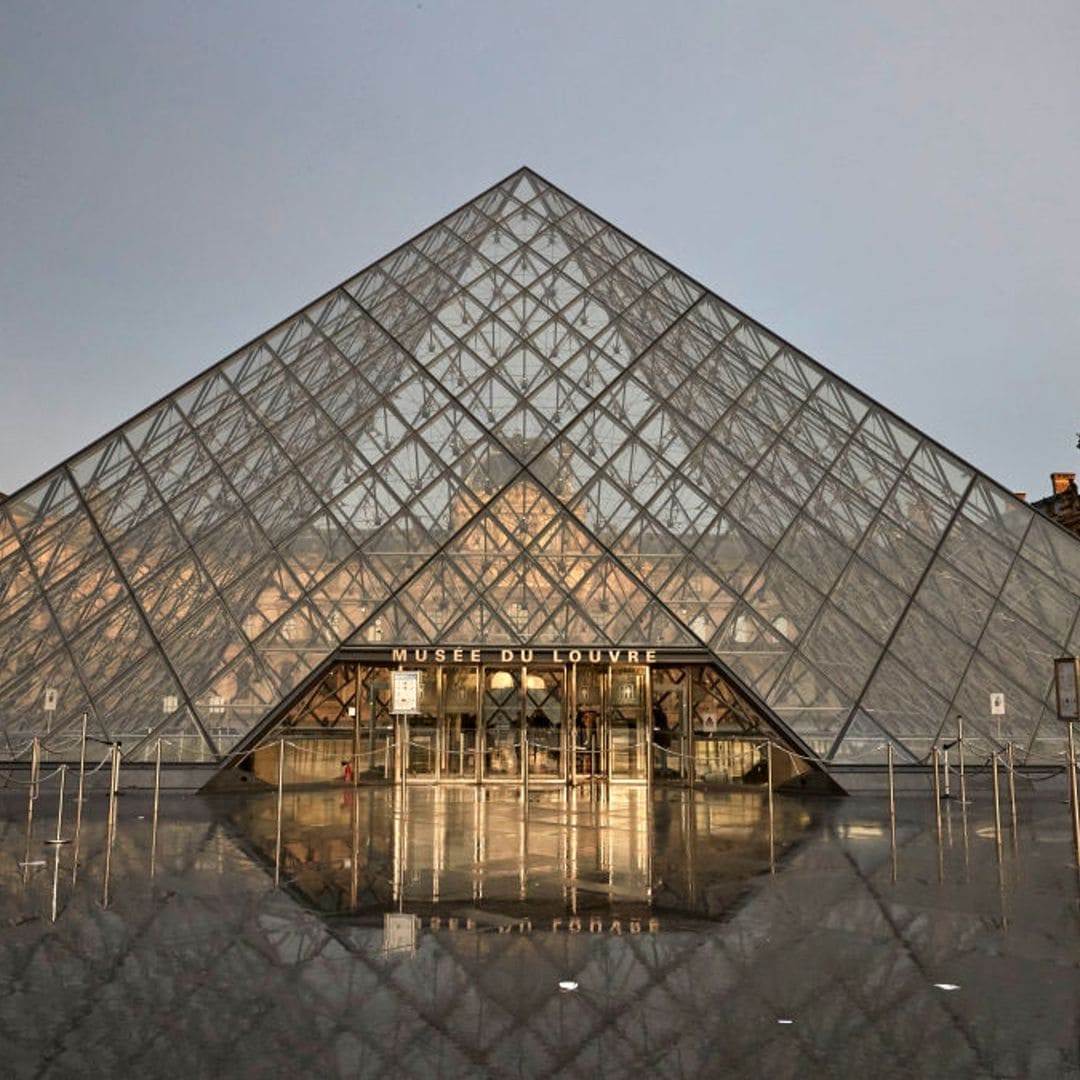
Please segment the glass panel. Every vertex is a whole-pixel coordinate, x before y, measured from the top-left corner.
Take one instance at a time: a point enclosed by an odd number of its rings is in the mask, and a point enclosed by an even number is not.
[[[942,623],[968,643],[976,643],[993,607],[993,597],[956,571],[943,558],[938,558],[928,572],[917,594],[918,602]]]
[[[1057,581],[1052,581],[1024,559],[1018,557],[1014,562],[1000,597],[1010,608],[1023,616],[1057,642],[1064,643],[1073,624],[1080,601]]]
[[[775,545],[798,512],[795,505],[766,484],[755,475],[751,475],[729,503],[728,510],[732,517],[771,547]]]
[[[1044,701],[1052,678],[1053,660],[1060,650],[1053,642],[999,603],[992,614],[979,645],[979,652],[1009,676],[1033,697]]]
[[[955,519],[942,545],[941,555],[953,565],[964,572],[967,577],[994,593],[998,592],[1008,573],[1013,557],[1009,551],[995,540],[979,530],[963,513]]]
[[[606,713],[607,741],[606,750],[609,776],[613,779],[645,779],[648,765],[649,727],[652,715],[645,712],[645,682],[642,668],[615,668],[611,670],[611,684]]]
[[[971,647],[952,634],[915,604],[908,611],[891,646],[891,651],[925,683],[935,688],[942,696],[951,697],[971,656]]]
[[[223,604],[214,600],[184,623],[172,634],[163,640],[162,646],[173,667],[180,675],[187,689],[193,694],[203,689],[211,677],[243,650],[245,643],[235,625],[229,618]]]
[[[744,598],[760,616],[788,640],[794,642],[808,629],[824,597],[804,581],[781,560],[774,556],[765,565],[746,591]]]
[[[520,668],[490,669],[485,669],[482,701],[484,776],[490,778],[508,778],[520,776],[521,702]]]
[[[434,668],[420,668],[420,691],[418,701],[418,712],[407,716],[405,760],[407,774],[414,776],[431,776],[435,774],[438,751],[438,731],[439,691],[437,674]]]
[[[739,604],[712,645],[713,651],[760,696],[765,697],[786,661],[790,651],[785,639],[760,619],[745,604]]]
[[[852,558],[829,598],[841,610],[868,632],[878,641],[884,643],[895,626],[907,600],[901,592],[859,558]]]
[[[845,693],[854,697],[861,692],[880,651],[874,641],[832,605],[826,604],[810,632],[802,643],[801,650],[827,678]]]
[[[1025,752],[1043,710],[1042,703],[1025,692],[982,657],[977,655],[966,673],[953,703],[953,711],[963,714],[965,723],[965,741],[973,757],[987,756],[996,751],[1003,750],[1008,743],[1012,742],[1019,752]],[[990,694],[1004,694],[1005,714],[998,716],[990,714]],[[971,745],[969,731],[982,734],[981,745]]]
[[[777,549],[786,562],[797,570],[802,577],[821,591],[830,589],[844,568],[850,556],[850,552],[820,526],[805,516],[799,516],[787,531]]]
[[[302,594],[301,588],[289,571],[283,560],[275,556],[264,561],[225,590],[224,598],[234,618],[250,641],[259,637],[266,628],[280,618]]]
[[[100,555],[82,565],[58,586],[48,591],[48,599],[65,636],[70,636],[104,611],[125,592],[125,587],[106,555]]]
[[[269,545],[251,517],[244,511],[230,519],[195,545],[196,553],[218,588],[222,588],[241,574],[263,554],[269,550]]]
[[[883,517],[879,517],[869,529],[858,550],[863,559],[907,593],[912,592],[931,557],[932,552],[904,529]]]
[[[1026,505],[1007,492],[999,488],[986,478],[980,477],[976,481],[964,504],[962,514],[1002,543],[1013,549],[1017,548],[1035,515]]]
[[[838,733],[850,714],[852,703],[850,696],[844,695],[821,674],[798,658],[794,658],[770,693],[768,702],[783,722],[794,731],[817,753],[823,756],[827,755]]]
[[[477,758],[478,742],[477,711],[479,672],[477,668],[456,666],[444,669],[445,687],[445,731],[442,750],[443,754],[442,771],[443,776],[459,779],[475,779],[477,775]]]
[[[1080,546],[1074,538],[1062,529],[1036,515],[1032,515],[1031,525],[1023,545],[1022,555],[1029,562],[1037,566],[1060,586],[1067,588],[1075,595],[1080,595]]]
[[[194,611],[214,593],[213,584],[194,556],[187,554],[167,567],[159,574],[136,586],[135,591],[138,602],[147,615],[156,634],[164,634]]]
[[[860,704],[863,710],[886,732],[899,739],[917,755],[922,758],[932,750],[949,713],[949,703],[888,654],[878,668],[870,685]],[[878,760],[884,758],[884,747],[880,748]]]
[[[564,701],[565,695],[563,669],[547,670],[530,667],[525,674],[525,717],[527,744],[527,767],[531,778],[556,778],[563,776]]]

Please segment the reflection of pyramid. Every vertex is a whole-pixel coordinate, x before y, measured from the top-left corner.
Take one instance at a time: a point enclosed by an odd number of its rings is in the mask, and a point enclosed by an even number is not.
[[[1031,761],[1057,760],[1062,729],[1052,717],[1051,658],[1080,650],[1080,543],[1000,488],[531,173],[522,170],[38,481],[0,507],[0,723],[11,755],[35,732],[61,739],[87,708],[105,733],[131,741],[162,733],[195,735],[200,757],[215,757],[231,747],[343,643],[612,644],[706,648],[776,723],[837,764],[893,740],[902,758],[922,757],[957,711],[986,748],[1012,740]],[[1005,692],[1007,715],[989,717],[989,693]],[[46,688],[58,692],[56,713],[42,712]]]

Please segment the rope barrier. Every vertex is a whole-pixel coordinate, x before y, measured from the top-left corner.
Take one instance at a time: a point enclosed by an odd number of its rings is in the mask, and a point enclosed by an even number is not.
[[[40,777],[35,781],[22,781],[9,774],[2,786],[6,787],[16,785],[23,787],[33,787],[35,784],[40,785],[58,774],[64,767],[63,763],[50,773]],[[111,757],[111,749],[110,753],[106,755],[98,765],[84,773],[84,777],[93,775],[99,771]]]

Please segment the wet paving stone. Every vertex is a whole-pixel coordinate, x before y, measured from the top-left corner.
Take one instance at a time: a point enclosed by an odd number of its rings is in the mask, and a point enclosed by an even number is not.
[[[110,903],[102,908],[106,802],[96,795],[85,805],[78,881],[72,885],[71,845],[59,850],[58,919],[51,922],[55,851],[42,843],[56,824],[46,795],[38,803],[26,867],[25,801],[5,796],[0,805],[0,1059],[10,1076],[285,1076],[302,1070],[325,1076],[687,1076],[1065,1077],[1080,1074],[1080,897],[1068,808],[1050,793],[1023,798],[1015,836],[1007,817],[999,860],[990,796],[976,790],[968,807],[946,803],[939,847],[932,801],[912,794],[899,799],[894,854],[885,799],[776,799],[775,866],[770,866],[767,803],[759,792],[708,793],[632,787],[534,794],[524,805],[516,791],[412,788],[404,803],[394,789],[334,788],[288,791],[283,805],[281,887],[275,890],[276,801],[273,795],[163,797],[153,877],[150,873],[152,806],[144,795],[122,795],[110,874]]]

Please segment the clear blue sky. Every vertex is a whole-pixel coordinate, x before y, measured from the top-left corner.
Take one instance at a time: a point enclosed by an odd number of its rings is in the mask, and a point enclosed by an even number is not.
[[[1080,6],[1073,0],[929,2],[588,2],[218,3],[8,2],[0,5],[0,489],[10,492],[521,164],[529,165],[1009,487],[1043,495],[1050,470],[1080,468],[1080,136]]]

